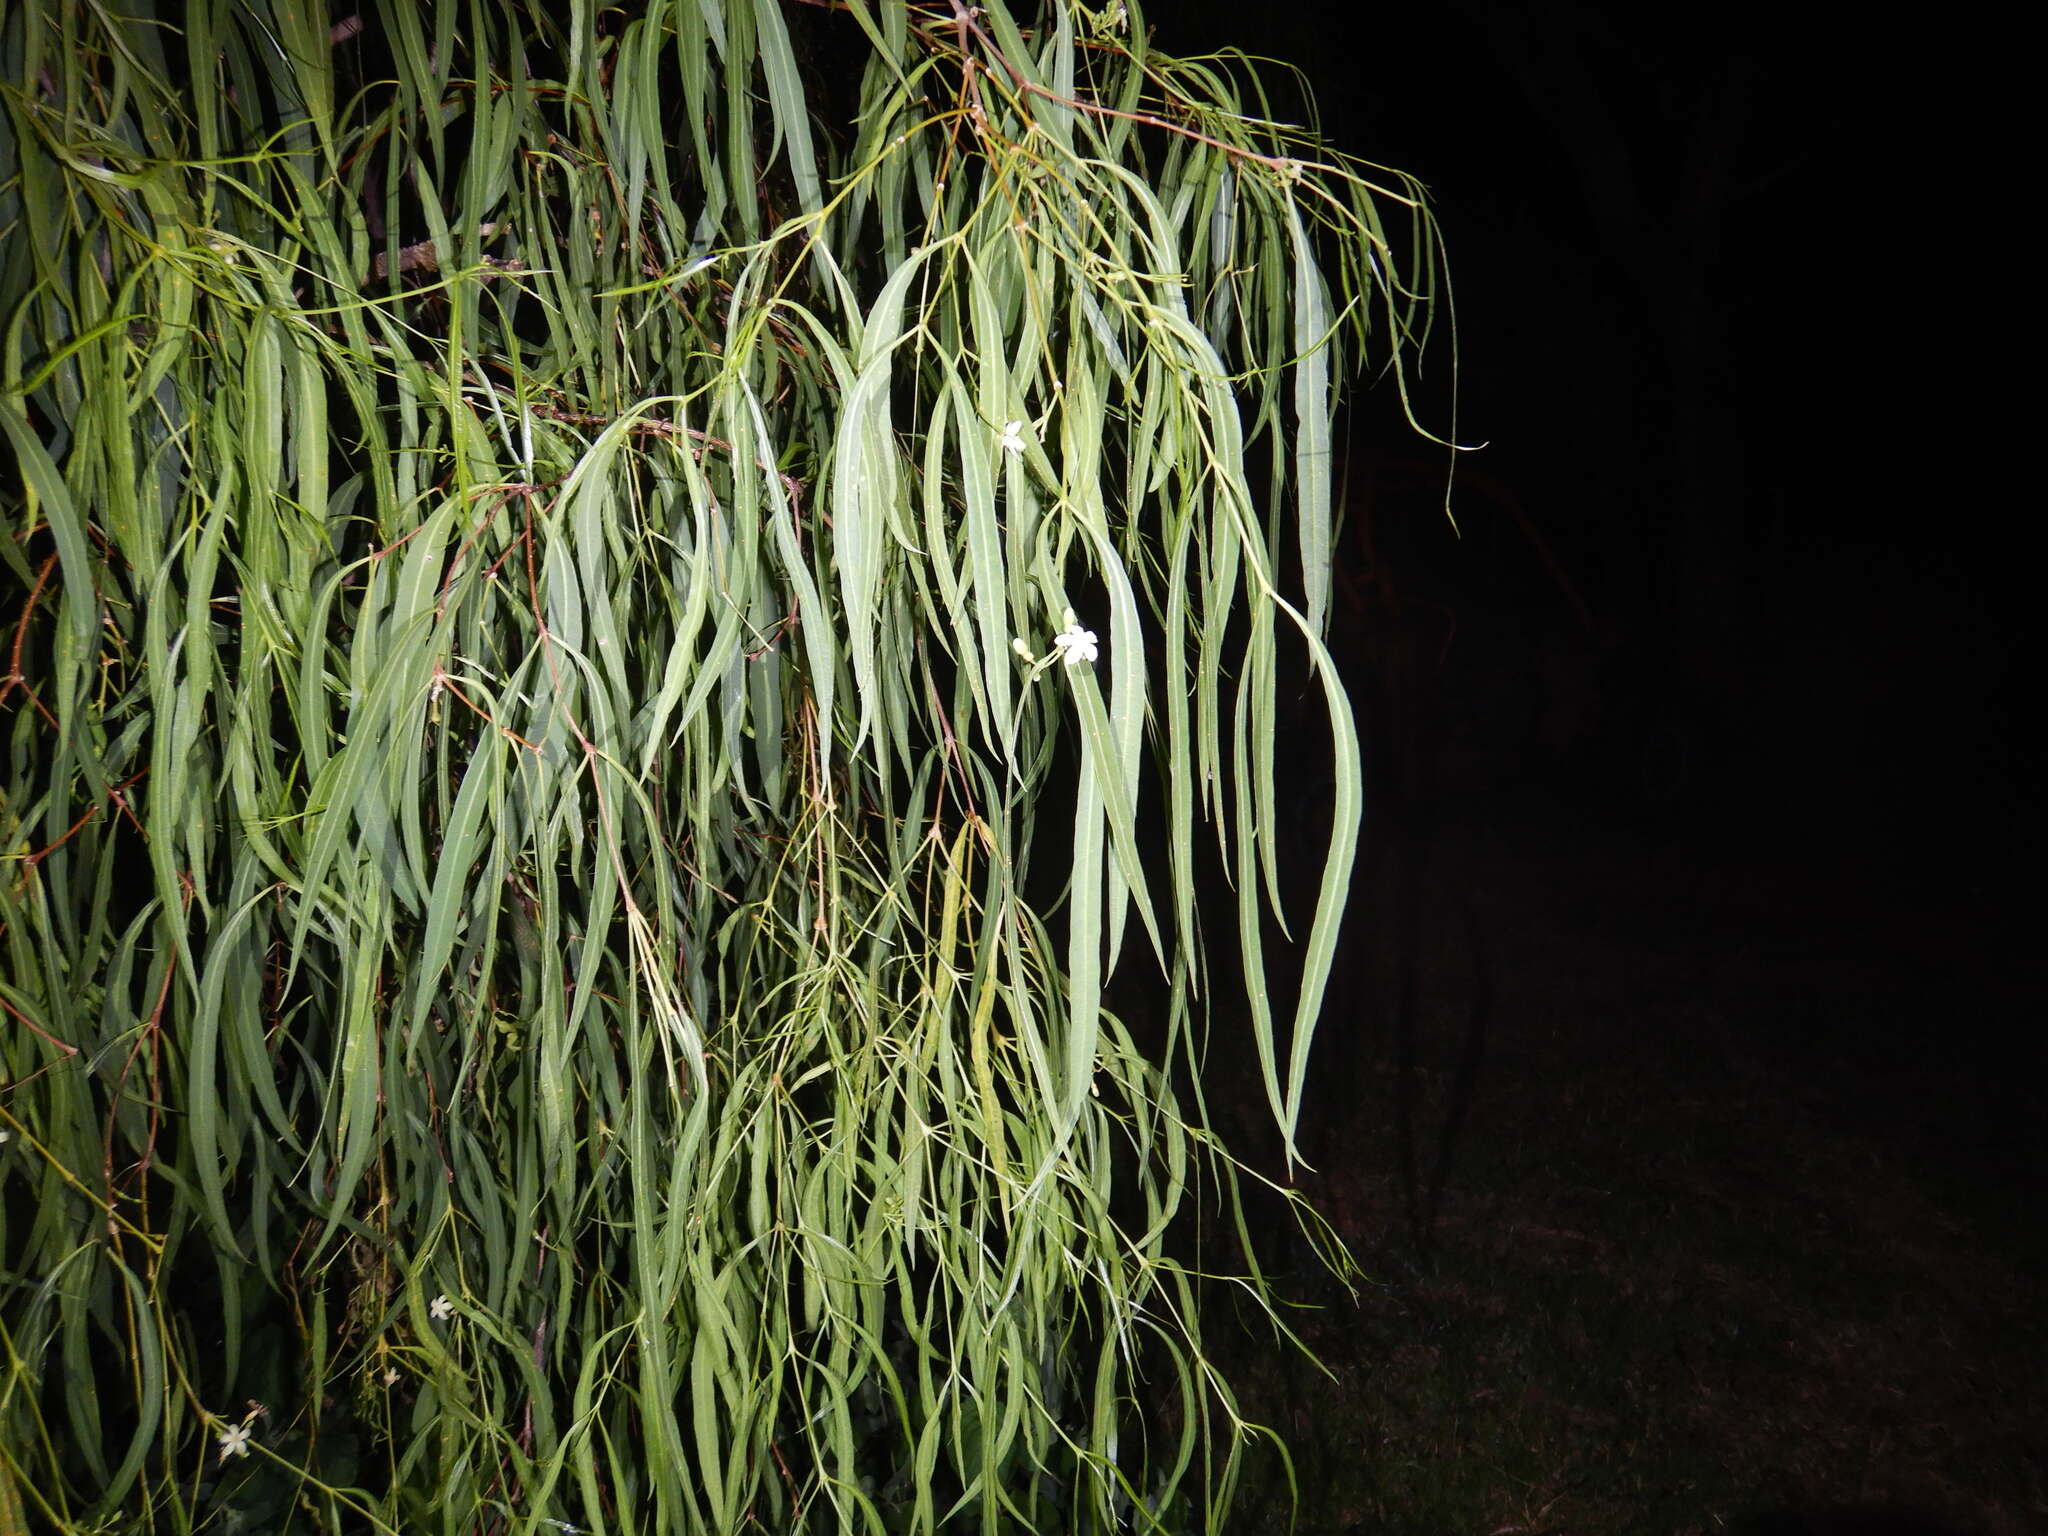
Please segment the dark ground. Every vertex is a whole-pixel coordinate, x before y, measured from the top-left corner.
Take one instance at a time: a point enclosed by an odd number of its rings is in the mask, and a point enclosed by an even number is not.
[[[1366,1271],[1355,1304],[1296,1253],[1284,1290],[1310,1307],[1295,1322],[1328,1376],[1260,1340],[1219,1345],[1253,1419],[1273,1424],[1291,1445],[1301,1489],[1299,1532],[1538,1533],[1801,1531],[2020,1533],[2048,1528],[2048,1336],[2040,1306],[2045,1258],[2042,962],[2036,939],[1965,889],[1938,901],[1894,871],[1768,841],[1632,795],[1551,787],[1520,794],[1440,791],[1380,853],[1357,889],[1347,977],[1324,1020],[1313,1173],[1300,1182]],[[1276,1462],[1267,1461],[1241,1530],[1286,1530]]]

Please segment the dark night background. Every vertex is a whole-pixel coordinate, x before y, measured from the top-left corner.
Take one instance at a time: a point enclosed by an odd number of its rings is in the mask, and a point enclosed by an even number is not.
[[[1464,366],[1460,440],[1488,445],[1460,465],[1511,487],[1597,620],[1603,704],[1654,740],[1688,814],[1868,865],[1919,899],[2002,902],[2029,883],[2042,850],[2021,644],[2032,627],[2034,456],[2041,418],[2038,133],[2013,40],[1983,26],[1928,27],[1830,8],[1738,6],[1697,13],[1615,4],[1366,6],[1330,0],[1252,7],[1195,1],[1153,8],[1157,37],[1172,48],[1235,44],[1306,68],[1332,138],[1351,153],[1416,174],[1431,188],[1450,253]],[[1465,549],[1384,510],[1378,538],[1428,565],[1427,578],[1548,624],[1568,616],[1568,600],[1479,493]],[[1368,405],[1353,480],[1377,457],[1424,457]]]
[[[2042,245],[2035,84],[2015,42],[1971,8],[1880,21],[1860,7],[1425,4],[1161,2],[1147,12],[1158,45],[1180,54],[1230,46],[1303,65],[1339,147],[1417,176],[1432,190],[1455,284],[1462,387],[1457,539],[1442,518],[1442,453],[1404,431],[1388,388],[1353,402],[1343,569],[1353,601],[1334,627],[1373,756],[1369,842],[1319,1051],[1307,1190],[1387,1289],[1359,1314],[1335,1303],[1311,1338],[1362,1395],[1294,1376],[1270,1389],[1306,1443],[1304,1530],[1441,1529],[1597,1529],[2013,1531],[2048,1528],[2042,1461],[2044,1126],[2037,623]],[[1511,1435],[1555,1452],[1518,1474],[1559,1503],[1516,1505],[1483,1477],[1431,1514],[1389,1464],[1404,1416],[1440,1483]],[[1742,1286],[1807,1297],[1805,1276],[1854,1275],[1860,1301],[1785,1301],[1769,1354],[1741,1358],[1690,1336],[1743,1314]],[[1924,1200],[1940,1228],[1926,1271],[1857,1214]],[[1678,1343],[1604,1344],[1597,1292],[1611,1282],[1611,1319],[1660,1309]],[[1892,1320],[1857,1368],[1814,1365],[1864,1304]],[[1578,1248],[1552,1266],[1501,1231],[1556,1233],[1630,1255],[1600,1277]],[[1577,1331],[1597,1341],[1550,1374],[1533,1339]],[[1427,362],[1426,425],[1446,433],[1443,349]],[[1507,1374],[1548,1408],[1482,1409]],[[1966,1341],[1940,1318],[1977,1306],[1997,1321]],[[2023,1359],[2036,1387],[2000,1392],[1995,1374]],[[1698,1464],[1657,1461],[1659,1422]],[[1507,1421],[1460,1450],[1449,1443],[1488,1415]],[[1545,1319],[1520,1335],[1492,1320],[1501,1310]],[[1670,1355],[1692,1374],[1658,1387]]]
[[[1754,849],[1838,879],[1872,904],[1939,915],[1985,936],[2001,960],[2036,975],[2042,737],[2032,718],[2038,489],[2032,468],[2043,410],[2037,127],[2013,42],[1982,27],[1930,29],[1793,6],[1717,8],[1711,16],[1597,2],[1511,7],[1470,0],[1405,10],[1320,0],[1255,8],[1190,0],[1152,8],[1155,38],[1174,52],[1234,46],[1304,66],[1331,139],[1351,153],[1416,174],[1432,191],[1456,290],[1461,396],[1455,488],[1462,539],[1440,514],[1443,453],[1404,431],[1389,387],[1353,401],[1347,573],[1368,596],[1353,651],[1393,810],[1522,802],[1602,836]],[[1928,1020],[1946,1050],[1980,1052],[2002,1077],[2019,1042],[1988,1020]],[[1448,433],[1447,348],[1435,346],[1422,392],[1425,426]],[[1382,657],[1406,640],[1408,676],[1389,681]]]

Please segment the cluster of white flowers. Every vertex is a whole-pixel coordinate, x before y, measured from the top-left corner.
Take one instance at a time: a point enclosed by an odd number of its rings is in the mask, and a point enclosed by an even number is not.
[[[1066,609],[1063,615],[1064,629],[1053,637],[1054,650],[1043,658],[1038,658],[1022,638],[1012,639],[1013,650],[1031,667],[1033,676],[1052,664],[1056,659],[1071,667],[1084,661],[1092,663],[1099,659],[1098,637],[1094,631],[1082,627],[1071,609]]]

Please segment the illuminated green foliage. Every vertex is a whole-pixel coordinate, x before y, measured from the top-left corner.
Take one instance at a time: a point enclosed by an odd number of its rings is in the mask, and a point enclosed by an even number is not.
[[[1194,1279],[1169,1238],[1202,1199],[1235,1212],[1235,1174],[1198,1105],[1205,941],[1239,944],[1245,976],[1300,975],[1290,1018],[1245,988],[1266,1097],[1290,1139],[1360,816],[1356,738],[1319,636],[1329,601],[1332,391],[1368,337],[1392,360],[1427,318],[1437,264],[1417,192],[1270,122],[1246,61],[1152,53],[1136,7],[643,0],[602,10],[511,0],[391,0],[333,19],[288,0],[27,0],[0,20],[0,422],[7,444],[0,850],[0,1529],[699,1533],[1213,1529],[1246,1429],[1202,1351]],[[1287,669],[1330,722],[1334,836],[1284,953],[1265,953],[1261,914],[1281,897],[1273,750]],[[1101,1001],[1117,965],[1160,972],[1166,1016],[1141,1039]],[[1232,879],[1221,936],[1196,911],[1203,857]]]

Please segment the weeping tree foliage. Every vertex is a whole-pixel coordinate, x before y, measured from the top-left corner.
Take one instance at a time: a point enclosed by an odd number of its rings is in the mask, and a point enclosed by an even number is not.
[[[1248,1429],[1204,1348],[1184,1219],[1235,1210],[1238,1170],[1212,1133],[1199,1090],[1212,1006],[1204,946],[1234,947],[1231,1019],[1289,1147],[1360,816],[1357,740],[1329,655],[1332,394],[1359,358],[1392,365],[1428,316],[1437,262],[1417,189],[1276,122],[1248,61],[1153,52],[1136,5],[638,0],[601,10],[513,0],[388,0],[354,15],[283,0],[26,0],[0,21],[0,424],[7,444],[0,871],[0,1530],[781,1532],[1199,1530],[1220,1524]],[[1274,743],[1334,754],[1334,830],[1304,882],[1284,881]],[[1143,1029],[1103,1006],[1117,967],[1155,975],[1164,1005]]]

